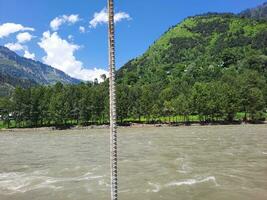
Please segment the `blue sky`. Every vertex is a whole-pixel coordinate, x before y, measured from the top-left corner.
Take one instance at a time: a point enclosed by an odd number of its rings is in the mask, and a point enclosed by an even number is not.
[[[15,50],[18,54],[44,62],[62,70],[74,77],[84,79],[92,79],[104,73],[107,68],[107,27],[105,23],[105,14],[106,0],[0,0],[0,45],[5,45]],[[163,33],[171,26],[176,24],[187,17],[207,12],[230,12],[237,13],[247,8],[254,7],[261,4],[267,0],[115,0],[115,11],[117,15],[116,32],[117,68],[121,67],[127,61],[144,53],[149,46]],[[52,19],[54,22],[51,26]]]

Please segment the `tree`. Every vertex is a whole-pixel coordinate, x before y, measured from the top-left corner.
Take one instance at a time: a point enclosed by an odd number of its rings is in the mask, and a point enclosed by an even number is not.
[[[79,115],[80,123],[83,124],[87,124],[91,119],[92,121],[92,115],[93,111],[92,104],[92,98],[91,86],[87,86],[89,87],[81,87],[81,98],[80,98],[78,103],[79,111]]]
[[[174,113],[174,109],[172,105],[171,101],[164,101],[164,102],[163,106],[164,104],[163,112],[166,117],[167,115],[169,119],[169,123],[171,123],[171,115],[172,117]]]
[[[139,118],[138,119],[140,123],[141,120],[141,117],[143,113],[141,105],[141,99],[142,93],[141,86],[137,85],[136,85],[129,88],[129,115],[135,119]]]
[[[36,126],[34,127],[38,126],[38,121],[41,120],[42,115],[42,111],[43,107],[41,106],[41,102],[44,97],[42,96],[45,94],[41,87],[36,87],[31,89],[30,106],[30,121],[31,125]]]
[[[126,119],[128,117],[130,106],[129,108],[130,103],[129,98],[129,90],[128,86],[124,85],[119,85],[117,88],[117,111],[118,119],[120,119],[120,122],[123,123],[123,119]]]
[[[153,120],[157,120],[161,115],[161,111],[159,105],[158,104],[154,104],[152,107],[151,113],[152,115]]]
[[[189,121],[189,117],[188,119],[190,112],[190,99],[183,94],[180,95],[172,100],[172,107],[173,105],[175,115],[178,115],[183,116],[184,120],[185,121]]]
[[[247,114],[249,114],[251,119],[253,120],[257,120],[255,116],[259,116],[259,113],[263,112],[266,107],[264,97],[264,92],[266,85],[266,81],[259,73],[255,71],[247,70],[241,75],[239,80],[242,86],[241,87],[240,95],[242,111],[246,113],[244,119],[246,122],[247,118]]]
[[[106,81],[107,77],[106,74],[103,74],[99,77],[104,81]]]
[[[4,125],[7,125],[8,129],[10,126],[10,116],[9,116],[11,112],[12,108],[11,110],[11,102],[8,98],[4,97],[6,98],[0,98],[0,120],[4,122]]]
[[[61,83],[57,83],[54,87],[53,89],[51,98],[49,104],[49,112],[50,118],[55,125],[59,126],[66,122],[64,106],[66,100],[64,97],[64,87]]]
[[[151,85],[144,85],[142,88],[142,94],[140,100],[142,113],[144,117],[145,117],[147,122],[149,122],[151,117],[152,109],[155,99],[153,95],[153,89]]]
[[[265,118],[264,115],[264,111],[265,105],[264,98],[262,92],[259,88],[250,88],[247,92],[246,97],[247,102],[246,109],[248,112],[252,121],[254,121],[261,120]]]
[[[200,120],[200,121],[207,120],[210,113],[210,110],[208,106],[208,102],[210,101],[210,93],[208,84],[204,83],[196,83],[193,88],[192,91],[192,102],[193,108],[199,116]]]
[[[13,94],[12,99],[13,115],[15,119],[16,125],[16,127],[18,123],[20,127],[21,126],[21,122],[25,121],[26,123],[27,121],[29,122],[31,118],[31,94],[30,96],[31,91],[26,89],[23,89],[19,87],[17,88],[16,88]]]

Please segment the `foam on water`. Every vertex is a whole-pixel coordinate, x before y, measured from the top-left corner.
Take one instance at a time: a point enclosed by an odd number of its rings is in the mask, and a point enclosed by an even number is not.
[[[10,173],[1,173],[0,176],[0,191],[7,194],[12,194],[18,192],[23,193],[40,188],[48,188],[56,190],[60,188],[50,184],[54,182],[54,181],[48,179],[50,179],[49,177],[34,175],[37,173],[27,174],[19,172],[15,173],[16,172],[12,172]]]
[[[105,181],[107,180],[101,179],[98,181],[98,185],[100,186],[104,186],[103,185],[107,187],[110,187],[110,184]]]
[[[175,161],[175,162],[178,166],[178,169],[176,171],[179,173],[184,174],[188,173],[192,171],[192,169],[185,160],[185,158],[177,158]]]
[[[177,181],[166,184],[167,187],[174,186],[190,185],[194,185],[197,184],[211,181],[215,183],[216,187],[218,185],[216,181],[216,178],[214,176],[210,176],[208,177],[207,177],[203,179],[189,179],[181,181]]]
[[[151,192],[151,191],[155,193],[159,192],[161,188],[160,184],[152,183],[153,182],[148,182],[149,185],[153,187],[153,189],[147,189],[146,192]]]
[[[214,176],[210,176],[202,179],[189,179],[181,181],[175,181],[164,185],[163,188],[166,188],[176,186],[181,186],[185,185],[189,186],[202,183],[212,181],[217,187],[218,185],[216,181],[216,178]],[[146,191],[147,193],[152,192],[156,193],[160,191],[162,188],[162,186],[160,184],[156,183],[148,182],[149,185],[153,187],[153,189],[147,189]]]
[[[89,172],[81,176],[73,177],[67,177],[63,178],[59,177],[51,177],[46,175],[46,173],[38,171],[35,171],[31,173],[14,172],[6,173],[0,173],[0,190],[2,193],[9,194],[13,194],[17,192],[22,193],[23,193],[34,190],[43,188],[57,190],[61,189],[64,187],[61,185],[55,185],[64,182],[84,181],[89,180],[99,179],[103,177],[104,176],[98,176],[94,175],[93,176],[91,172]]]

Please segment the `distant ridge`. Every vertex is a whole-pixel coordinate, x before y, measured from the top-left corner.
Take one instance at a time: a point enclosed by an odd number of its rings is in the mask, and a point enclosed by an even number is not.
[[[61,71],[50,66],[44,64],[40,62],[25,58],[18,55],[14,52],[5,47],[0,46],[0,85],[1,83],[0,90],[0,95],[4,95],[10,92],[14,87],[19,86],[24,87],[28,87],[39,84],[44,85],[54,84],[58,82],[65,84],[77,84],[81,82],[80,80],[73,78]]]
[[[267,20],[267,2],[266,2],[261,5],[254,8],[248,9],[244,11],[239,14],[241,17],[254,18],[252,19],[263,20]]]

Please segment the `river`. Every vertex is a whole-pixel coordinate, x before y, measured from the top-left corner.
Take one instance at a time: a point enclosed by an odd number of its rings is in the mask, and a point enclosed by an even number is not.
[[[267,125],[236,125],[234,126],[201,126],[169,128],[119,128],[119,200],[125,200],[240,200],[267,200]],[[88,130],[42,131],[0,132],[0,200],[6,200],[105,200],[109,199],[109,131],[105,129],[89,129]]]

